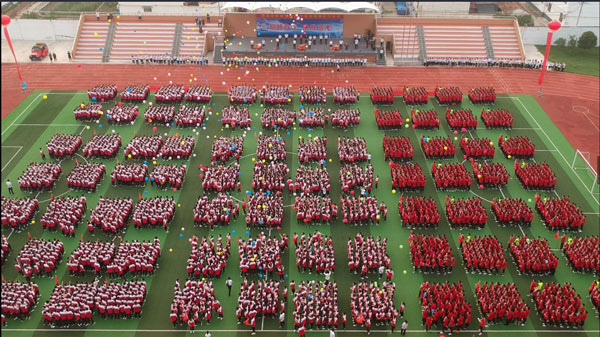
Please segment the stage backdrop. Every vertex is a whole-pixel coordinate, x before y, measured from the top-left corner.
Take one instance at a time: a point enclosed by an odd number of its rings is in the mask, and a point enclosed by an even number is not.
[[[343,34],[343,15],[323,15],[301,14],[301,20],[296,20],[295,14],[291,18],[289,14],[256,14],[257,36],[275,37],[286,33],[290,35],[296,34],[300,35],[303,31],[309,35],[315,35],[326,34],[331,38],[342,38]]]

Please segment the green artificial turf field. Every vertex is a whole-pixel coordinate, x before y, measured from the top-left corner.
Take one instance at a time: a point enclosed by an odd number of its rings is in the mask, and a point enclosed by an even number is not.
[[[475,284],[480,281],[515,282],[522,297],[532,310],[525,326],[491,326],[485,331],[494,335],[545,336],[598,336],[600,325],[597,313],[588,296],[588,288],[594,279],[594,275],[574,273],[558,248],[561,241],[553,239],[554,234],[543,225],[537,212],[531,228],[501,227],[494,220],[489,201],[494,198],[513,197],[533,200],[534,192],[524,190],[513,172],[513,161],[504,158],[496,143],[500,134],[512,136],[527,135],[536,146],[535,162],[546,161],[558,177],[556,195],[567,195],[586,213],[587,221],[584,231],[574,236],[599,235],[598,188],[589,193],[592,181],[585,171],[579,169],[577,177],[570,168],[575,151],[530,95],[500,95],[494,107],[508,109],[516,118],[512,131],[486,130],[480,119],[478,129],[464,134],[468,137],[487,137],[493,141],[498,151],[493,161],[503,163],[511,177],[503,191],[482,189],[473,184],[469,192],[436,192],[431,176],[431,160],[426,160],[419,144],[420,135],[453,137],[444,116],[445,107],[441,107],[431,99],[427,107],[435,108],[442,123],[440,130],[415,130],[411,128],[385,132],[377,129],[372,104],[366,93],[354,107],[361,109],[361,124],[346,131],[327,126],[323,129],[310,130],[299,127],[279,134],[285,139],[288,155],[286,160],[293,178],[299,165],[296,154],[298,137],[328,136],[327,152],[332,161],[327,163],[332,182],[331,197],[338,204],[340,193],[336,137],[365,137],[375,171],[380,178],[379,189],[373,191],[378,200],[387,203],[390,216],[378,226],[354,226],[343,224],[340,211],[338,219],[329,225],[309,226],[297,223],[292,209],[293,195],[284,191],[285,216],[281,231],[289,234],[318,231],[333,237],[337,269],[331,277],[338,285],[340,310],[351,317],[349,302],[350,286],[361,278],[348,272],[346,247],[347,239],[359,231],[367,235],[387,237],[396,288],[395,305],[405,302],[410,335],[432,336],[438,332],[426,333],[421,325],[421,308],[418,301],[419,285],[426,280],[436,282],[461,281],[474,313],[469,330],[461,334],[475,335],[479,313],[474,294]],[[224,321],[214,318],[209,326],[197,326],[197,334],[209,329],[216,336],[249,336],[249,327],[237,324],[235,315],[240,278],[236,238],[247,238],[243,214],[231,225],[210,230],[193,226],[193,211],[197,198],[202,195],[199,165],[210,164],[210,148],[214,136],[242,135],[243,131],[222,128],[217,114],[228,102],[225,93],[216,93],[210,103],[213,113],[206,122],[206,130],[199,129],[194,153],[198,155],[185,162],[189,166],[181,191],[161,190],[149,184],[145,187],[113,187],[109,178],[117,160],[90,160],[104,162],[107,174],[95,193],[86,194],[89,209],[95,208],[99,197],[129,197],[136,201],[139,193],[146,197],[162,195],[173,196],[180,205],[168,231],[148,229],[137,230],[129,223],[124,240],[160,238],[162,251],[158,269],[152,277],[146,277],[148,292],[141,319],[105,320],[95,315],[95,324],[87,327],[76,327],[68,331],[48,328],[42,323],[41,308],[54,288],[54,278],[34,278],[40,289],[40,299],[29,320],[23,321],[8,319],[8,326],[2,329],[3,336],[86,336],[183,336],[187,328],[173,328],[169,316],[175,279],[186,280],[186,261],[191,250],[190,236],[224,235],[233,230],[232,253],[223,276],[215,281],[216,295],[225,309]],[[533,277],[518,274],[511,256],[505,251],[508,267],[503,275],[492,276],[465,273],[457,241],[460,233],[476,235],[495,235],[505,248],[511,234],[547,238],[559,259],[556,275],[541,277],[544,282],[572,282],[589,313],[584,330],[562,329],[543,326],[527,292]],[[136,133],[140,135],[151,135],[153,126],[146,123],[140,114],[134,125],[113,126],[108,124],[104,114],[99,124],[77,122],[72,112],[78,104],[88,101],[86,92],[34,91],[2,122],[2,195],[9,196],[4,181],[9,178],[13,183],[17,197],[37,196],[20,192],[17,179],[31,161],[40,161],[39,149],[57,132],[82,135],[84,145],[94,133],[110,133],[113,129],[122,136],[123,144],[117,158],[125,162],[122,150]],[[434,197],[442,219],[437,229],[414,231],[427,234],[445,234],[458,263],[450,275],[427,275],[413,270],[408,247],[409,229],[402,227],[397,207],[400,194],[392,194],[390,172],[382,150],[383,134],[409,137],[415,149],[414,161],[420,165],[427,179],[424,193],[404,193]],[[60,239],[65,243],[65,254],[55,273],[62,282],[90,281],[94,277],[88,273],[84,278],[72,278],[66,270],[66,260],[77,246],[83,234],[84,240],[113,239],[98,231],[94,237],[86,229],[87,213],[74,238],[67,238],[57,232],[43,231],[38,221],[49,203],[50,192],[39,193],[40,209],[35,218],[36,222],[20,233],[2,228],[2,234],[10,237],[12,249],[1,275],[7,280],[25,280],[15,271],[14,260],[27,239],[28,230],[35,238]],[[450,230],[445,214],[444,200],[446,195],[457,197],[482,197],[489,221],[483,230]],[[263,131],[260,122],[261,104],[251,104],[252,128],[245,139],[241,170],[242,193],[234,192],[232,196],[241,200],[250,189],[256,145],[254,134]],[[276,319],[258,320],[257,333],[275,336],[298,336],[294,331],[292,294],[287,305],[286,330],[280,330]],[[322,275],[299,273],[295,267],[295,256],[292,243],[284,255],[286,273],[285,286],[292,280],[325,280]],[[72,158],[61,162],[63,172],[52,192],[54,196],[81,195],[68,189],[65,179],[75,164]],[[195,135],[191,129],[158,126],[158,133]],[[337,335],[357,336],[366,334],[364,328],[350,324]],[[409,109],[397,96],[394,106],[407,118]],[[472,105],[465,96],[462,107],[471,108],[479,119],[481,105]],[[233,294],[228,298],[225,282],[228,275],[234,280]],[[390,333],[389,327],[374,327],[378,335]],[[298,111],[300,105],[297,93],[292,106]],[[336,109],[330,94],[326,108]],[[460,148],[453,162],[463,162]],[[313,332],[307,335],[327,336],[327,331]],[[76,159],[84,163],[80,148]],[[252,236],[261,231],[250,229]],[[551,191],[541,196],[554,196]],[[259,280],[255,274],[248,279]],[[374,274],[368,279],[378,280]],[[141,113],[147,106],[140,106]],[[534,202],[528,204],[534,210]]]

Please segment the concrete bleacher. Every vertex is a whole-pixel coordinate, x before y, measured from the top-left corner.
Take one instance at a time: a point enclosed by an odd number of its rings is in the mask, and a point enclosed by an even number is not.
[[[402,24],[388,18],[382,18],[377,20],[376,32],[377,36],[392,36],[392,52],[395,61],[406,60],[415,60],[419,58],[420,54],[420,50],[417,30],[417,26],[412,24]]]
[[[206,55],[206,50],[205,45],[207,32],[203,29],[203,33],[199,33],[199,30],[197,25],[193,23],[189,24],[184,22],[182,29],[181,38],[179,49],[179,56],[192,56],[201,57]]]
[[[423,25],[424,35],[427,57],[430,58],[488,58],[485,41],[481,25]]]
[[[173,41],[175,37],[175,33],[176,23],[171,23],[121,22],[116,28],[109,60],[112,61],[130,61],[132,55],[147,54],[171,54],[173,49]]]
[[[490,26],[488,27],[493,49],[495,58],[502,58],[521,59],[522,57],[521,51],[518,40],[517,35],[513,26]]]
[[[74,60],[79,61],[100,62],[102,61],[103,51],[105,46],[109,27],[109,23],[107,22],[84,21],[80,29],[80,33],[78,42],[74,50]]]

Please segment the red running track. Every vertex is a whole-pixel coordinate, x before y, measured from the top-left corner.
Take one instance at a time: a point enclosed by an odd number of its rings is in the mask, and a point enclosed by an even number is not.
[[[188,85],[191,78],[195,84],[208,84],[216,91],[226,91],[230,85],[240,83],[254,84],[258,86],[265,84],[292,85],[292,91],[296,91],[299,86],[310,84],[322,85],[330,91],[334,86],[353,85],[361,92],[368,92],[373,86],[384,86],[399,90],[404,86],[422,86],[431,91],[437,86],[459,86],[464,93],[477,86],[493,86],[498,93],[527,94],[537,96],[539,70],[484,68],[400,67],[380,67],[342,68],[339,73],[331,68],[254,67],[230,68],[216,65],[203,67],[118,64],[71,64],[21,64],[21,72],[29,90],[41,89],[50,90],[85,90],[99,83],[115,83],[120,89],[130,84],[147,84],[158,86],[172,83]],[[598,130],[600,81],[598,77],[567,73],[547,72],[545,77],[544,94],[538,101],[573,146],[591,153],[594,166],[599,153],[598,140],[600,135]],[[14,64],[2,64],[2,119],[27,96],[21,89]]]

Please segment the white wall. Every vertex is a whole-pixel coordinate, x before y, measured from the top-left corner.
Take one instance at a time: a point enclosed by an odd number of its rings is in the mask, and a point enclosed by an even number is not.
[[[420,2],[413,2],[413,5],[420,16],[447,16],[451,14],[469,14],[470,2],[428,2],[422,1]]]
[[[562,22],[564,26],[600,26],[600,2],[569,2],[568,10],[566,16]]]
[[[79,20],[48,20],[26,19],[13,19],[8,27],[11,40],[51,41],[70,40],[74,39],[77,32],[77,28]],[[2,34],[2,40],[6,39],[5,38],[4,34]]]
[[[185,12],[193,13],[197,7],[191,6],[184,6],[182,2],[119,2],[118,7],[120,14],[129,15],[137,15],[138,11],[142,13],[142,15],[154,13],[155,14],[182,14]],[[143,7],[152,7],[152,12],[144,13]]]
[[[547,34],[550,30],[546,27],[520,27],[520,31],[523,44],[529,44],[544,45],[546,44]],[[586,31],[592,31],[598,37],[598,41],[600,44],[600,27],[596,26],[594,27],[563,27],[557,31],[553,35],[553,44],[559,38],[563,38],[568,41],[570,35],[574,35],[578,38]]]

